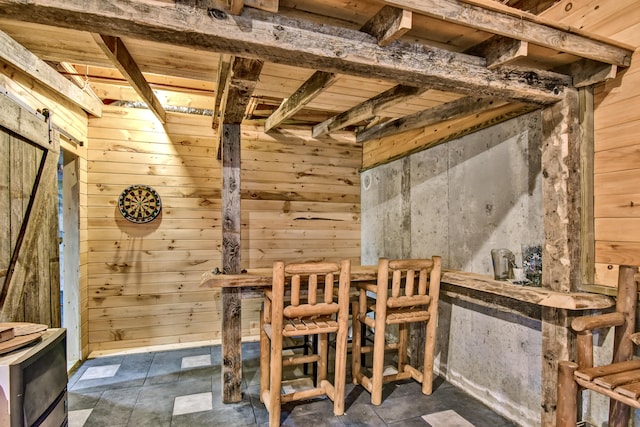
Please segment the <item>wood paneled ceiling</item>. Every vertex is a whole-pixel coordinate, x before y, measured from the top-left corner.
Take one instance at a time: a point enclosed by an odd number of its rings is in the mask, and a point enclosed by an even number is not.
[[[477,120],[495,121],[560,100],[566,87],[590,85],[614,76],[619,68],[629,67],[633,48],[559,25],[535,15],[555,4],[550,0],[404,0],[376,1],[328,0],[0,0],[0,30],[82,88],[91,89],[103,103],[144,101],[162,121],[168,108],[212,115],[213,126],[243,120],[259,120],[271,131],[286,123],[312,127],[314,137],[344,129],[355,132],[358,141],[378,140],[409,130],[450,119],[467,117],[470,128],[481,126]],[[3,53],[1,60],[12,64],[11,53]],[[485,114],[478,120],[479,112],[496,111],[495,117]]]

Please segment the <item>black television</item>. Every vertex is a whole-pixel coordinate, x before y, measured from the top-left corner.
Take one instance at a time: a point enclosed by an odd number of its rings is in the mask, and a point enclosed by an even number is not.
[[[21,427],[62,427],[68,425],[67,408],[67,389],[66,330],[61,328],[46,330],[43,334],[41,340],[7,354],[0,357],[0,426]]]

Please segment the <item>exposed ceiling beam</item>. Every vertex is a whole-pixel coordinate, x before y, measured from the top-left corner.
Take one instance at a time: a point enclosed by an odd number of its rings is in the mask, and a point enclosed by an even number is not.
[[[91,92],[83,90],[64,77],[57,71],[21,45],[5,33],[0,30],[0,45],[3,47],[0,50],[0,60],[3,61],[41,84],[90,114],[97,117],[102,116],[102,101]]]
[[[211,17],[206,11],[189,13],[163,3],[128,0],[31,0],[27,3],[21,0],[0,0],[0,12],[5,18],[21,20],[107,34],[111,33],[218,52],[244,55],[270,62],[371,78],[381,78],[410,86],[429,86],[436,89],[478,96],[487,96],[517,102],[540,104],[554,103],[561,99],[564,88],[570,85],[570,78],[547,72],[515,69],[505,70],[488,70],[483,59],[420,44],[398,42],[385,47],[378,46],[370,36],[355,30],[333,27],[305,20],[274,15],[247,8],[241,16]]]
[[[492,69],[500,66],[507,65],[519,59],[527,56],[529,43],[525,41],[499,36],[495,36],[485,42],[473,47],[468,53],[472,53],[486,58],[487,62],[487,68]]]
[[[217,129],[219,124],[219,120],[221,103],[230,70],[233,57],[227,54],[221,54],[219,60],[217,71],[214,106],[213,121],[212,125],[213,129]]]
[[[490,2],[482,0],[386,0],[385,3],[421,14],[469,27],[555,49],[581,57],[625,67],[629,66],[633,50],[579,34],[572,30],[558,28],[553,26],[534,15],[502,5],[491,0],[491,9],[487,6]]]
[[[266,11],[276,13],[278,10],[279,0],[196,0],[174,0],[177,6],[193,8],[195,7],[203,9],[211,13],[216,14],[223,12],[235,15],[241,14],[244,6]]]
[[[483,110],[498,106],[498,104],[493,99],[473,97],[465,97],[445,103],[429,109],[375,126],[357,134],[356,139],[357,142],[364,142],[376,138],[380,138],[411,130],[420,128],[445,121],[465,116],[471,115]]]
[[[378,115],[383,111],[410,98],[421,95],[429,89],[398,85],[386,91],[375,96],[348,110],[314,126],[312,132],[312,137],[317,137],[335,131]]]
[[[257,9],[266,11],[274,13],[277,13],[279,8],[279,0],[244,0],[244,5],[248,7],[252,7]]]
[[[135,61],[120,38],[118,37],[92,33],[94,39],[98,45],[126,79],[140,97],[163,125],[166,123],[166,112],[152,90]]]
[[[284,100],[277,110],[266,119],[264,127],[265,132],[267,132],[280,124],[293,115],[318,95],[325,89],[333,84],[336,78],[336,74],[319,71],[317,71],[307,80],[289,97]]]
[[[573,80],[573,86],[578,88],[593,85],[616,77],[617,72],[617,68],[615,65],[605,64],[599,62],[583,59],[582,60],[572,63],[565,67],[561,67],[562,71],[572,76]]]
[[[386,5],[361,28],[362,31],[375,37],[378,41],[378,45],[385,46],[398,39],[404,35],[408,31],[412,28],[412,12],[397,8]]]
[[[227,77],[223,99],[221,103],[220,120],[220,124],[241,124],[244,117],[247,106],[255,88],[263,66],[263,61],[236,57],[232,59],[231,71]]]
[[[219,122],[218,129],[221,130],[224,124],[240,124],[244,118],[246,109],[255,88],[263,66],[263,61],[236,57],[231,59],[231,68],[224,85],[223,95],[219,115]],[[217,155],[220,160],[221,152],[221,148],[219,143],[218,145]]]
[[[409,92],[418,93],[418,88],[399,85],[353,108],[346,112],[325,121],[314,128],[312,133],[314,137],[330,132],[371,117],[373,114],[361,117],[369,111],[378,110],[384,106],[388,107],[410,97]],[[412,13],[390,6],[385,6],[362,27],[361,31],[371,35],[376,38],[379,46],[385,46],[400,37],[411,28]],[[265,132],[267,129],[267,124],[265,124]]]
[[[242,0],[229,0],[230,6],[230,13],[233,15],[239,15],[241,14],[244,7],[244,1]]]

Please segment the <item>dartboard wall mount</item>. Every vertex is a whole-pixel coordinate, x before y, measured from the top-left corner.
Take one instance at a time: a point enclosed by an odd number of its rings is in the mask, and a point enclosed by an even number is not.
[[[160,196],[155,189],[147,185],[135,184],[124,189],[118,199],[118,208],[122,216],[127,220],[133,223],[140,224],[148,223],[154,220],[160,214],[162,207]]]

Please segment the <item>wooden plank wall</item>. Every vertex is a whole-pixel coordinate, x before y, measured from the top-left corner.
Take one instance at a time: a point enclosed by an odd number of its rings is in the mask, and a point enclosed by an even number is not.
[[[618,264],[640,265],[640,156],[640,108],[640,53],[636,51],[630,68],[619,72],[616,78],[594,88],[594,124],[595,128],[594,193],[596,283],[616,287]],[[544,15],[577,28],[635,46],[640,46],[640,16],[637,0],[625,0],[587,1],[580,3],[574,1],[562,0]]]
[[[211,117],[173,113],[167,114],[168,135],[148,110],[105,107],[102,119],[90,119],[88,161],[88,248],[89,338],[91,351],[106,352],[125,348],[220,340],[221,291],[199,288],[200,277],[206,271],[221,267],[221,163],[216,159],[217,145],[211,125]],[[350,258],[358,263],[360,254],[359,177],[361,151],[350,136],[310,141],[310,130],[284,130],[266,136],[258,125],[242,125],[242,268],[270,267],[275,259],[296,260]],[[154,187],[162,199],[163,209],[159,217],[147,224],[132,224],[123,219],[117,209],[117,197],[130,184],[146,184]],[[242,333],[245,338],[258,336],[260,299],[254,296],[243,299]]]

